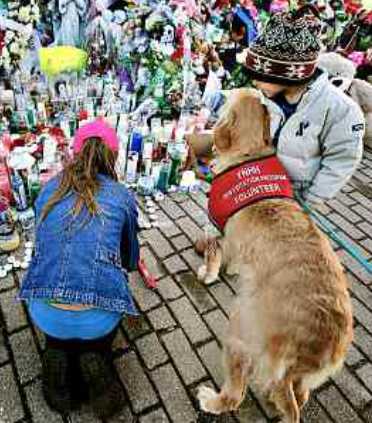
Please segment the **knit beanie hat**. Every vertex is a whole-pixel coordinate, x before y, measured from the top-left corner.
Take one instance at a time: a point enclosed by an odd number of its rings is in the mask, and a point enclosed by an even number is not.
[[[321,22],[310,8],[306,7],[295,12],[290,12],[273,15],[267,23],[262,34],[247,48],[246,65],[249,72],[254,79],[266,82],[270,82],[287,85],[294,85],[303,83],[309,81],[312,77],[316,69],[318,56],[321,49],[321,45],[319,39],[321,28]]]

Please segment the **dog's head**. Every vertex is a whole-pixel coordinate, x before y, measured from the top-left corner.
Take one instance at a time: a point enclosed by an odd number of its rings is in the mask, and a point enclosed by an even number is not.
[[[258,91],[253,89],[239,89],[233,91],[225,104],[220,117],[214,128],[214,145],[219,161],[226,161],[237,158],[247,156],[258,155],[265,152],[272,147],[272,143],[270,135],[270,121],[269,114],[265,106],[261,102],[261,98]]]

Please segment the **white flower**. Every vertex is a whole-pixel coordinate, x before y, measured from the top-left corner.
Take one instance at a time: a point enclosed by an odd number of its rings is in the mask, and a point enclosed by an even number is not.
[[[12,31],[6,31],[5,39],[5,43],[7,44],[11,42],[14,38],[15,37],[15,33]]]
[[[31,15],[30,17],[31,8],[28,6],[24,6],[19,9],[19,12],[18,17],[19,21],[24,22],[26,23],[30,21]]]
[[[19,46],[17,42],[13,42],[10,46],[10,52],[14,54],[19,54],[20,51]]]

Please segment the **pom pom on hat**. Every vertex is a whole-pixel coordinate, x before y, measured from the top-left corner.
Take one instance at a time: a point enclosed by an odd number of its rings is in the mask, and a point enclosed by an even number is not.
[[[117,152],[119,148],[119,140],[115,130],[110,126],[102,119],[98,119],[94,121],[83,126],[79,128],[75,135],[73,145],[73,151],[75,155],[79,153],[83,148],[86,141],[91,138],[100,138],[105,145],[112,151]]]

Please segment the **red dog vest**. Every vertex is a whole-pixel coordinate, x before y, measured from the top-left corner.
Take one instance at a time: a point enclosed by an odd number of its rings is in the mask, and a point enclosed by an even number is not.
[[[222,232],[228,219],[234,214],[243,208],[251,204],[264,199],[273,198],[293,198],[293,192],[287,172],[279,161],[276,156],[271,156],[262,159],[246,162],[219,175],[213,180],[209,195],[208,212],[211,220]]]

